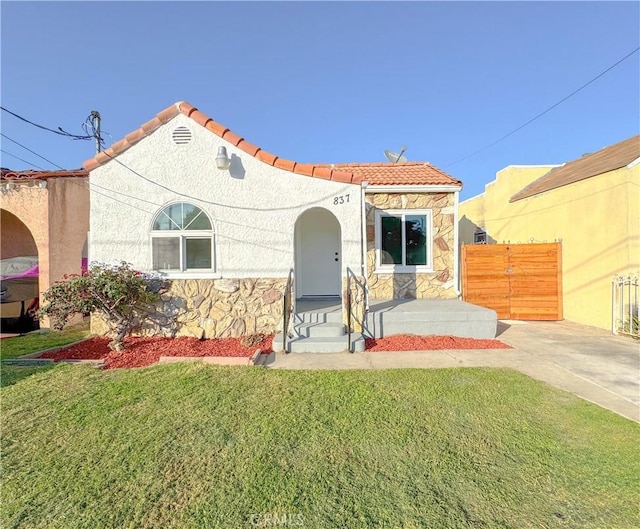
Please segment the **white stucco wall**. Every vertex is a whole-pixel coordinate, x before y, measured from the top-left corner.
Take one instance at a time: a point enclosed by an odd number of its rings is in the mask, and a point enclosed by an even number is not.
[[[110,262],[127,261],[140,270],[152,270],[150,229],[155,215],[166,205],[177,202],[190,202],[205,211],[214,224],[216,277],[284,277],[295,264],[294,228],[297,217],[311,207],[322,207],[332,212],[340,222],[342,237],[342,269],[345,276],[347,267],[359,272],[361,265],[361,224],[360,187],[296,174],[273,167],[260,161],[228,143],[184,115],[179,115],[116,158],[91,172],[91,208],[89,257],[91,261]],[[219,146],[225,146],[232,161],[230,171],[219,171],[214,164]],[[179,126],[187,126],[193,134],[191,142],[185,145],[176,145],[172,140],[172,131]],[[349,202],[334,204],[335,197],[349,194]],[[189,277],[211,277],[204,274],[194,274]]]

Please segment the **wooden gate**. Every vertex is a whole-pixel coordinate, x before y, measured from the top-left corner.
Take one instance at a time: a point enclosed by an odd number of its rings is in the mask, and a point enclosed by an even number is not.
[[[499,319],[542,320],[562,320],[562,280],[561,243],[544,243],[542,244],[510,244],[466,245],[462,246],[462,293],[464,301],[496,310]]]

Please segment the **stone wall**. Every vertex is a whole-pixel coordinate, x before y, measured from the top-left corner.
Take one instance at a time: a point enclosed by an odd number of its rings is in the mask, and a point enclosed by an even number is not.
[[[366,195],[367,241],[367,262],[369,295],[369,299],[397,299],[401,298],[452,299],[457,298],[454,282],[454,193],[377,193]],[[429,249],[433,254],[433,272],[412,274],[375,273],[376,264],[375,247],[375,216],[377,210],[389,210],[391,209],[430,209],[433,213],[433,246]]]
[[[140,322],[135,334],[149,336],[153,335],[170,336],[192,336],[198,338],[213,338],[236,337],[258,333],[271,334],[277,332],[282,325],[283,297],[286,279],[212,279],[172,280],[168,291],[162,295],[162,299],[153,308],[146,319]],[[92,316],[91,329],[94,334],[105,334],[108,329],[105,323],[98,317]]]

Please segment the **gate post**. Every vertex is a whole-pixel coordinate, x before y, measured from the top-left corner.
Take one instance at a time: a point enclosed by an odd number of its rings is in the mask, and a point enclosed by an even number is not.
[[[616,300],[616,278],[614,277],[612,281],[612,324],[611,322],[612,328],[612,332],[615,336],[617,334],[616,318],[616,309],[617,305]]]

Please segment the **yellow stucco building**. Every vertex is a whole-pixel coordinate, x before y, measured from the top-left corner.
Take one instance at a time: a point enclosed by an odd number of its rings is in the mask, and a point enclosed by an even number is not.
[[[485,186],[485,192],[459,204],[460,244],[472,244],[485,236],[487,243],[517,243],[562,241],[562,280],[564,319],[611,330],[612,314],[611,282],[614,275],[636,273],[640,268],[640,135],[558,166],[509,166],[498,172],[495,180]]]

